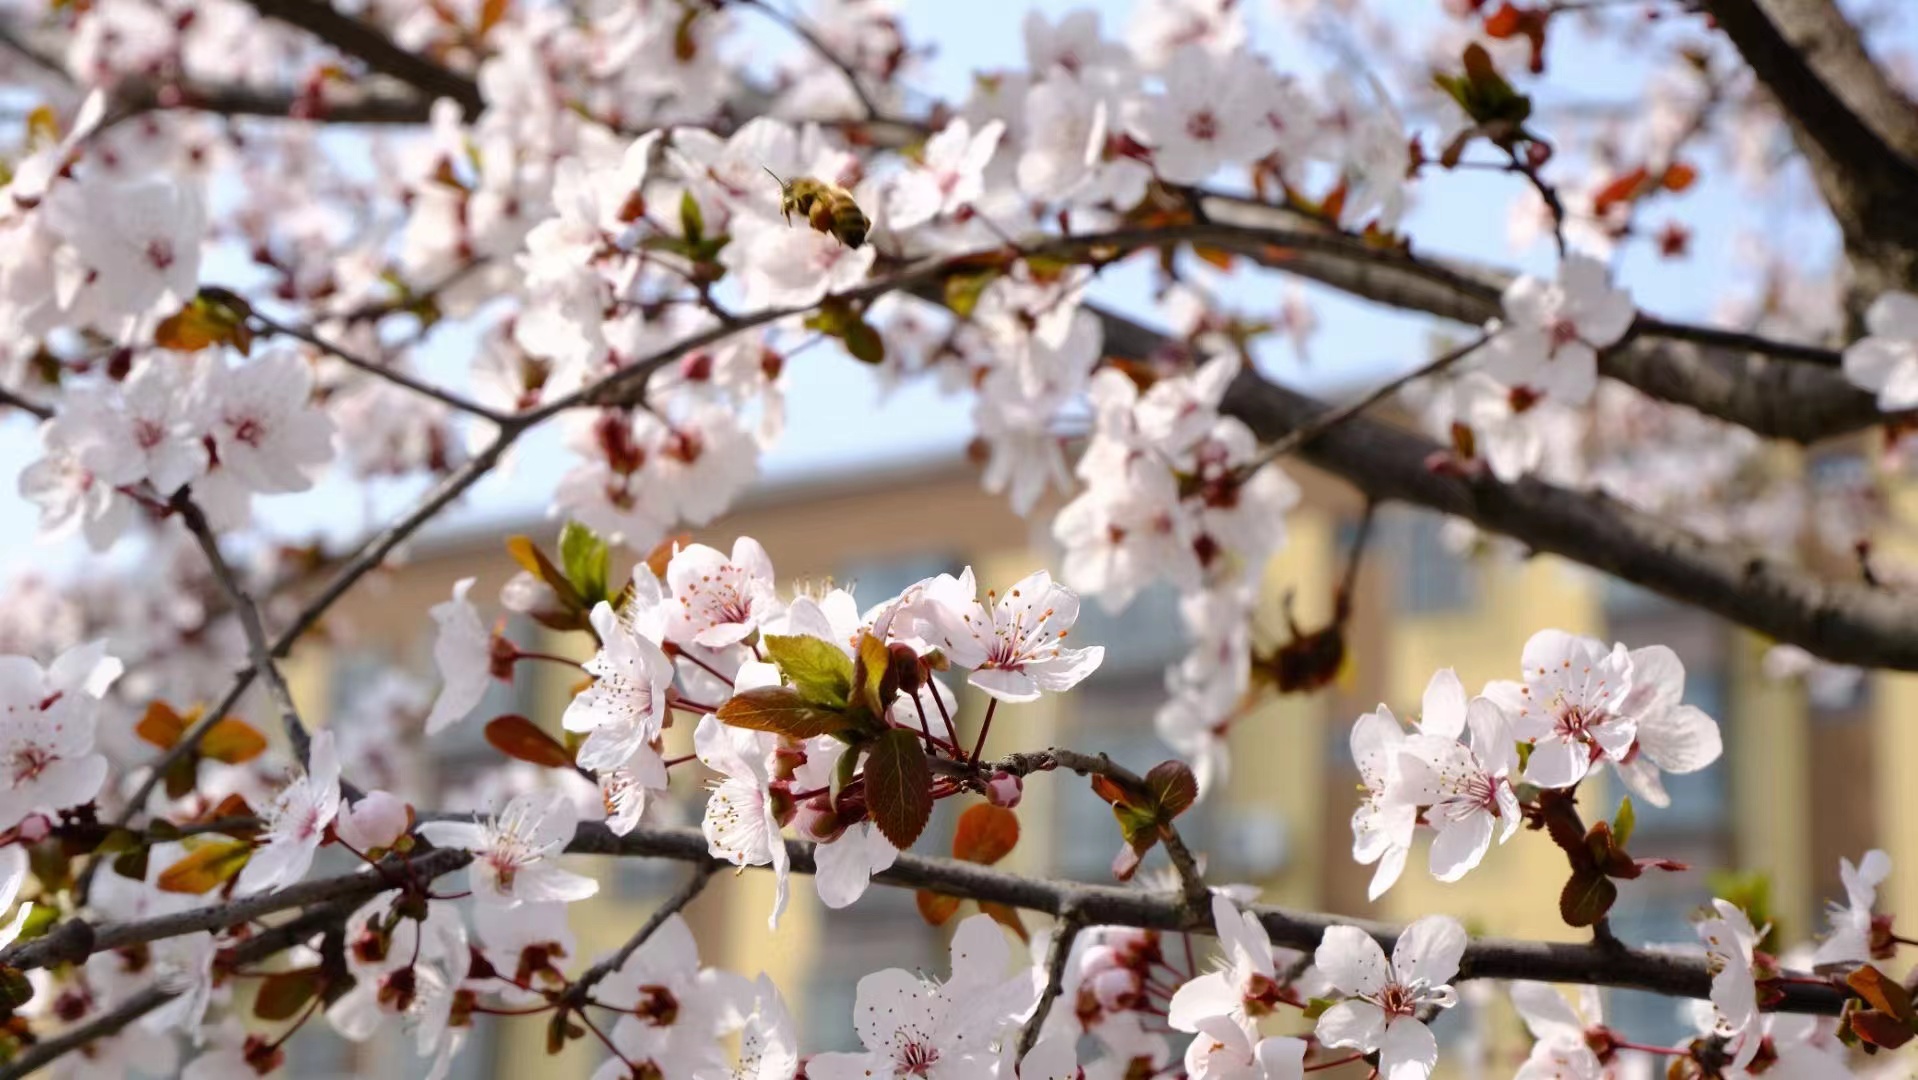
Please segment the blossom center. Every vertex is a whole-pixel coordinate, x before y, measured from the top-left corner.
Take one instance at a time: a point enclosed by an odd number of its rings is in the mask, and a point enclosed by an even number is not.
[[[13,782],[16,786],[36,779],[52,765],[59,760],[58,755],[46,748],[33,744],[26,744],[15,749],[10,762]]]
[[[1216,139],[1219,133],[1219,123],[1215,113],[1208,109],[1191,114],[1186,121],[1186,134],[1195,141],[1210,142]]]
[[[938,1048],[915,1036],[908,1038],[899,1045],[895,1057],[896,1072],[902,1076],[926,1077],[940,1058]]]
[[[155,269],[164,271],[172,266],[176,260],[176,253],[171,242],[163,238],[155,238],[148,243],[145,250],[146,259]]]

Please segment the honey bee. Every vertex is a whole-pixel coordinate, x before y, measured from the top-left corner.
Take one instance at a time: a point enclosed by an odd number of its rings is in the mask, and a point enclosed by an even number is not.
[[[857,249],[865,242],[871,223],[849,192],[843,187],[811,177],[798,177],[789,182],[784,180],[767,167],[766,171],[781,185],[781,209],[789,226],[795,212],[804,216],[813,229],[832,236],[850,248]]]

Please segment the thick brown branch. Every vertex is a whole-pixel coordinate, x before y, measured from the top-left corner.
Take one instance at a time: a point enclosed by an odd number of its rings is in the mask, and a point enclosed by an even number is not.
[[[459,103],[469,120],[477,116],[484,104],[477,81],[398,45],[379,27],[339,11],[325,0],[249,0],[252,6],[263,15],[303,29],[347,56],[357,59],[373,71],[386,74],[423,92],[429,100],[445,96]]]
[[[1840,225],[1854,272],[1854,308],[1887,289],[1918,286],[1918,211],[1913,208],[1912,193],[1918,190],[1918,111],[1867,52],[1859,35],[1833,0],[1706,0],[1708,10],[1783,111],[1823,197]]]
[[[1446,449],[1408,430],[1356,416],[1299,446],[1298,456],[1376,498],[1405,502],[1463,518],[1542,552],[1557,554],[1721,616],[1835,662],[1918,671],[1918,613],[1902,593],[1858,583],[1830,581],[1738,545],[1713,543],[1600,493],[1572,491],[1531,477],[1508,484],[1487,476],[1472,478],[1436,473],[1428,463]],[[1247,371],[1229,390],[1222,409],[1246,422],[1263,441],[1275,441],[1327,414],[1328,406]],[[1117,355],[1148,356],[1169,346],[1163,337],[1122,317],[1104,312],[1107,350]]]
[[[40,937],[17,945],[0,956],[0,963],[24,970],[65,962],[80,962],[93,953],[204,931],[217,932],[273,913],[335,901],[360,901],[395,887],[394,880],[404,864],[389,859],[376,867],[332,878],[309,880],[262,894],[142,920],[94,925],[81,917],[65,920]],[[429,881],[468,864],[473,857],[469,851],[438,848],[410,861],[414,880]]]
[[[33,1045],[0,1068],[0,1080],[16,1080],[30,1075],[68,1053],[116,1033],[173,998],[177,993],[157,984],[140,991],[126,1001],[100,1016]],[[246,966],[311,939],[315,935],[336,926],[352,912],[354,901],[342,901],[320,906],[245,940],[225,955],[228,962],[236,966]]]
[[[966,862],[902,853],[891,868],[874,876],[875,883],[927,889],[947,895],[999,903],[1062,917],[1075,912],[1088,926],[1115,925],[1174,931],[1187,929],[1182,897],[1138,889],[1034,879]],[[1673,996],[1701,998],[1709,996],[1711,977],[1702,958],[1654,949],[1607,948],[1595,945],[1477,938],[1467,947],[1459,978],[1525,979],[1646,990]],[[705,837],[693,828],[641,828],[619,838],[597,823],[582,824],[569,852],[663,857],[726,866],[708,855]],[[1377,938],[1389,952],[1400,930],[1396,926],[1354,918],[1258,905],[1249,908],[1257,914],[1276,946],[1314,950],[1330,925],[1356,925]],[[1778,988],[1785,994],[1773,1008],[1782,1011],[1836,1014],[1844,997],[1831,987],[1787,982]],[[814,871],[813,844],[788,839],[792,870],[807,875]],[[1209,933],[1209,923],[1196,928]]]

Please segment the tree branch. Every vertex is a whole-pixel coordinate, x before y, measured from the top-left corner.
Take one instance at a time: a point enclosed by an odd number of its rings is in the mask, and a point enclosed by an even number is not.
[[[956,860],[906,853],[872,880],[885,885],[929,890],[966,899],[994,902],[1062,917],[1075,911],[1087,926],[1115,925],[1172,931],[1193,929],[1211,934],[1212,925],[1187,926],[1183,897],[1131,888],[1034,879]],[[1712,979],[1703,958],[1674,951],[1603,947],[1595,945],[1477,937],[1467,947],[1459,978],[1525,979],[1646,990],[1671,996],[1708,998]],[[708,855],[707,842],[698,829],[641,827],[620,838],[598,823],[583,823],[568,848],[569,852],[663,857],[730,867]],[[1373,936],[1390,952],[1400,930],[1397,926],[1356,918],[1255,904],[1248,909],[1256,914],[1276,945],[1311,951],[1331,925],[1356,925]],[[1846,995],[1831,986],[1784,982],[1775,1011],[1837,1014]],[[787,839],[793,872],[814,873],[813,843]]]
[[[459,103],[468,121],[478,116],[485,105],[477,81],[396,44],[381,28],[339,11],[326,0],[247,0],[261,15],[301,28],[344,54],[363,62],[369,69],[392,77],[422,92],[429,102],[444,96]]]
[[[701,893],[722,864],[716,862],[696,863],[692,877],[657,907],[632,936],[617,950],[601,960],[580,976],[566,992],[566,999],[572,1008],[581,1008],[587,1003],[592,987],[617,970],[671,917],[682,910]]]
[[[1832,0],[1707,0],[1706,8],[1783,111],[1823,197],[1839,223],[1854,272],[1854,314],[1867,300],[1889,289],[1918,286],[1918,215],[1911,207],[1912,193],[1918,190],[1918,112],[1881,67],[1873,61],[1854,27]]]
[[[192,499],[190,489],[183,488],[172,501],[173,507],[205,555],[216,581],[231,602],[248,644],[251,670],[262,675],[280,714],[283,729],[302,767],[310,764],[310,735],[298,712],[290,691],[272,656],[259,609],[233,573],[203,512]]]
[[[159,984],[145,988],[110,1011],[30,1047],[0,1068],[0,1080],[20,1080],[61,1057],[97,1040],[111,1036],[178,995]],[[310,910],[285,923],[266,930],[236,945],[225,958],[236,967],[251,964],[308,940],[350,916],[357,901],[340,901]]]
[[[0,964],[26,970],[67,962],[76,963],[97,952],[131,946],[202,931],[216,932],[278,912],[333,901],[360,901],[396,887],[395,878],[408,864],[396,859],[388,859],[375,866],[336,877],[305,881],[266,893],[141,920],[95,924],[78,917],[65,920],[40,937],[17,944],[0,956]],[[471,863],[472,853],[457,849],[436,849],[409,861],[416,880],[429,881]]]
[[[1356,416],[1297,447],[1301,458],[1375,498],[1399,501],[1457,516],[1543,552],[1560,555],[1721,616],[1834,662],[1918,671],[1918,613],[1904,593],[1860,583],[1829,581],[1739,545],[1715,544],[1598,492],[1577,492],[1530,477],[1508,484],[1487,476],[1469,478],[1433,472],[1428,462],[1447,449],[1408,430]],[[1264,441],[1276,441],[1327,414],[1327,405],[1245,371],[1228,391],[1221,408],[1242,420]],[[1103,311],[1108,352],[1141,358],[1172,346],[1166,338],[1123,317]]]
[[[293,338],[337,359],[351,367],[441,403],[453,409],[497,424],[504,423],[510,416],[456,393],[417,379],[394,367],[377,363],[346,350],[322,338],[312,329],[283,323],[254,309],[235,293],[221,289],[230,302],[236,303],[248,312],[248,318],[265,332]]]
[[[1065,973],[1074,943],[1084,924],[1076,907],[1069,904],[1062,911],[1047,950],[1046,969],[1046,983],[1032,1015],[1020,1033],[1017,1049],[1018,1057],[1022,1060],[1036,1043],[1053,1004],[1063,991]]]

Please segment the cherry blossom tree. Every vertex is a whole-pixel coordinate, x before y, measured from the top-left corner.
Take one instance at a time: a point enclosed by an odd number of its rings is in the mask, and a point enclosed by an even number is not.
[[[1918,664],[1912,568],[1872,544],[1909,469],[1918,364],[1918,116],[1897,4],[1820,0],[1156,0],[1049,16],[978,6],[1015,48],[950,101],[922,91],[933,51],[890,0],[489,0],[422,4],[380,0],[8,0],[0,24],[12,132],[0,177],[0,417],[37,441],[13,470],[45,536],[86,547],[85,573],[7,583],[0,636],[0,1074],[271,1076],[301,1031],[405,1032],[425,1076],[445,1076],[478,1024],[542,1024],[549,1049],[594,1044],[605,1080],[1037,1080],[1432,1075],[1450,1037],[1438,1015],[1502,986],[1535,1039],[1519,1078],[1907,1076],[1918,1019],[1878,851],[1844,853],[1845,898],[1816,942],[1778,943],[1760,912],[1717,898],[1687,950],[1621,940],[1608,914],[1637,878],[1693,871],[1639,843],[1632,800],[1668,805],[1664,776],[1716,769],[1734,731],[1688,703],[1676,651],[1540,627],[1502,678],[1474,688],[1442,668],[1407,723],[1389,702],[1353,720],[1352,852],[1379,897],[1409,872],[1458,882],[1498,843],[1550,845],[1565,863],[1558,913],[1578,941],[1509,940],[1434,913],[1403,927],[1258,903],[1255,888],[1211,877],[1178,822],[1233,767],[1224,735],[1274,696],[1318,692],[1337,675],[1374,505],[1418,506],[1491,559],[1508,547],[1577,561],[1774,639],[1767,672],[1824,686]],[[881,386],[926,382],[970,406],[984,487],[1051,534],[1061,557],[1012,581],[942,573],[883,597],[783,580],[758,540],[704,546],[782,438],[793,381],[831,364],[865,365]],[[464,577],[413,618],[432,636],[437,689],[391,671],[333,716],[303,711],[280,665],[343,634],[326,615],[545,427],[567,455],[558,476],[523,476],[564,526],[507,543],[520,570],[492,599]],[[928,921],[954,924],[944,976],[890,967],[857,979],[847,1053],[802,1046],[784,987],[705,964],[683,910],[730,866],[776,876],[775,929],[797,875],[846,920],[873,886],[915,888]],[[1096,674],[1107,654],[1076,625],[1087,600],[1115,614],[1155,583],[1176,589],[1188,653],[1167,670],[1157,764],[1034,742],[1018,714]],[[1367,507],[1324,625],[1300,626],[1259,587],[1299,498],[1295,462],[1356,488]],[[1429,322],[1431,351],[1336,404],[1282,383],[1274,350],[1305,352],[1337,297]],[[1006,873],[1026,783],[1064,783],[1113,812],[1111,884]],[[686,880],[609,954],[579,957],[567,913],[599,888],[574,856],[685,863]],[[295,551],[277,542],[267,497],[325,501],[343,484],[408,488],[415,500],[353,546]],[[477,724],[507,768],[459,777],[485,809],[454,812],[410,779],[396,736],[438,737]],[[1696,1037],[1664,1046],[1605,1020],[1595,992],[1611,986],[1686,1000]],[[531,677],[523,665],[561,665],[575,692],[555,715],[485,715],[488,690]],[[1506,234],[1461,253],[1419,209],[1435,199],[1508,207]],[[1780,465],[1790,448],[1844,439],[1870,464],[1860,481]],[[1718,306],[1701,322],[1658,313],[1677,274]],[[582,662],[514,634],[498,612],[569,638]],[[928,853],[938,802],[959,804],[951,858]],[[1144,272],[1143,299],[1114,300],[1119,266]],[[961,733],[960,693],[985,699],[977,733]],[[1631,794],[1601,808],[1594,780],[1611,771]]]

